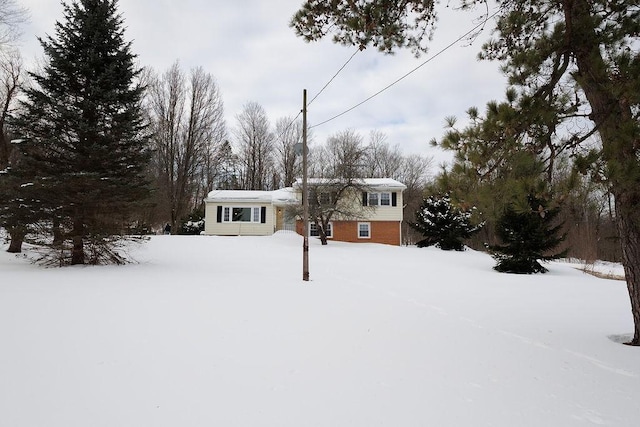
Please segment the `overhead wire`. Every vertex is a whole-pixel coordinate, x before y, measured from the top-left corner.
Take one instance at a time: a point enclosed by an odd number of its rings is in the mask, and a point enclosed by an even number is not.
[[[392,87],[420,69],[452,47],[485,25],[487,21],[496,16],[500,11],[499,9],[491,15],[486,17],[483,21],[449,44],[432,56],[410,71],[364,100],[344,111],[328,119],[309,127],[311,129],[321,126],[334,120],[354,110]]]
[[[346,67],[353,59],[356,55],[361,49],[358,48],[348,59],[337,71],[322,88],[307,104],[307,107],[313,103],[329,86]],[[277,139],[281,139],[295,123],[302,113],[300,110],[297,115],[293,119],[277,137]]]
[[[335,79],[344,69],[351,61],[361,49],[359,47],[350,57],[338,70],[334,75],[323,87],[308,103],[307,106],[310,106],[325,90]]]

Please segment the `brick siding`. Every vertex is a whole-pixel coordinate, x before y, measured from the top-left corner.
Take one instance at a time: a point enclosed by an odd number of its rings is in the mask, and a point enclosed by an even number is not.
[[[400,237],[400,231],[401,223],[398,221],[332,221],[333,230],[333,236],[330,240],[358,243],[379,243],[399,246],[401,244]],[[358,222],[368,222],[370,225],[370,238],[358,238]],[[296,232],[302,235],[302,221],[296,221]]]

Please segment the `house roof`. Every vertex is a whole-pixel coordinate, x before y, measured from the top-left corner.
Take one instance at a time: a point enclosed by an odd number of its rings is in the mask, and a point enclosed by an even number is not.
[[[228,203],[232,202],[241,203],[266,203],[278,206],[300,203],[295,192],[302,187],[302,180],[298,178],[292,187],[287,187],[282,189],[271,191],[243,190],[214,190],[210,192],[204,202],[215,203]],[[374,190],[383,191],[402,191],[407,188],[404,184],[396,180],[389,178],[367,178],[358,180],[355,184]],[[311,185],[328,185],[338,182],[334,179],[322,178],[311,178],[307,181]]]
[[[287,187],[279,190],[271,191],[243,190],[214,190],[210,192],[204,202],[228,202],[251,203],[267,203],[277,205],[283,205],[298,202],[292,187]]]
[[[389,178],[363,178],[354,182],[355,185],[358,185],[376,190],[395,190],[402,191],[408,188],[404,184],[396,180]],[[311,185],[328,185],[340,182],[340,179],[322,178],[309,178],[307,182]],[[294,187],[299,188],[302,186],[302,180],[298,178],[294,184]]]

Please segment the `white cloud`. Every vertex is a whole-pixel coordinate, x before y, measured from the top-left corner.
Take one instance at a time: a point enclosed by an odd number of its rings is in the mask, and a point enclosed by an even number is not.
[[[217,2],[213,3],[206,0],[120,0],[119,9],[124,17],[128,35],[141,64],[163,72],[177,59],[185,69],[200,66],[217,78],[224,100],[228,125],[235,126],[235,117],[247,101],[256,101],[264,107],[273,123],[280,117],[297,115],[302,105],[302,91],[306,88],[311,100],[354,52],[354,48],[334,45],[328,40],[309,44],[296,37],[288,22],[303,0]],[[387,132],[389,143],[398,144],[407,152],[436,156],[436,161],[446,158],[429,146],[428,141],[442,136],[444,117],[453,115],[463,119],[468,106],[478,106],[481,110],[489,99],[502,99],[505,84],[496,63],[477,62],[476,57],[482,43],[478,40],[470,47],[461,42],[437,56],[401,82],[348,114],[314,129],[316,141],[323,141],[329,135],[348,128],[360,131],[366,137],[372,128]],[[415,59],[409,51],[387,56],[372,50],[358,53],[333,82],[309,108],[309,121],[311,125],[320,123],[358,104],[427,60],[474,26],[473,14],[443,9],[429,54]],[[31,9],[32,22],[25,30],[23,50],[26,61],[43,55],[36,38],[53,33],[54,22],[62,19],[62,7],[58,1],[23,0],[22,4]]]

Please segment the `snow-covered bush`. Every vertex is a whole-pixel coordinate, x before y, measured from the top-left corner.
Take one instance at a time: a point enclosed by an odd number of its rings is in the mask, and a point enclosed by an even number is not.
[[[464,250],[463,240],[467,239],[480,230],[483,224],[473,224],[472,218],[474,209],[464,210],[452,205],[449,194],[428,197],[424,199],[420,208],[416,213],[416,222],[410,225],[425,237],[417,243],[417,247],[425,247],[434,245],[443,250],[455,250],[460,251]]]

